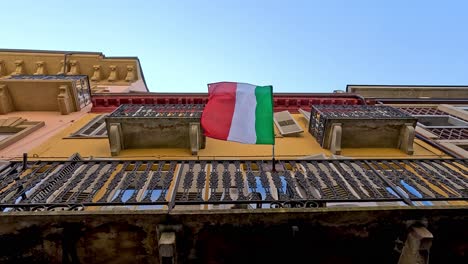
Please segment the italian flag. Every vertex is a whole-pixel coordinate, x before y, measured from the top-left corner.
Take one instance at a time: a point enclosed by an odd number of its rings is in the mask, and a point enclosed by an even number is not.
[[[257,86],[244,83],[224,82],[214,83],[208,85],[209,99],[204,109],[201,120],[201,124],[207,137],[250,144],[274,144],[273,109],[272,86]]]

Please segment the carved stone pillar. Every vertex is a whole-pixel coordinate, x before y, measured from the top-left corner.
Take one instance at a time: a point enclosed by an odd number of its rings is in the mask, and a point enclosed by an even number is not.
[[[15,67],[15,71],[11,73],[12,77],[14,75],[20,75],[24,74],[24,70],[23,67],[24,61],[22,60],[16,60],[14,61]]]
[[[92,78],[91,76],[91,81],[99,82],[101,79],[101,66],[99,65],[93,65],[94,72]]]
[[[118,80],[117,66],[115,65],[111,65],[109,66],[110,70],[110,73],[108,79],[109,82],[113,82]]]
[[[37,66],[36,73],[35,71],[34,75],[46,75],[47,73],[45,66],[45,62],[43,61],[37,61],[36,64],[36,68]]]
[[[119,155],[123,145],[123,137],[121,129],[121,125],[117,123],[111,123],[109,126],[109,134],[108,136],[110,145],[111,155],[115,156]]]
[[[68,75],[78,75],[80,74],[78,62],[75,60],[70,60],[70,72],[69,70]]]
[[[14,106],[11,99],[8,88],[6,85],[2,84],[0,84],[0,114],[5,114],[14,111]]]
[[[134,66],[132,65],[127,65],[127,74],[125,78],[125,81],[129,82],[133,82],[136,78],[135,77]]]
[[[72,106],[70,98],[69,90],[67,85],[61,85],[59,88],[59,94],[57,98],[59,111],[60,111],[63,116],[72,112]]]

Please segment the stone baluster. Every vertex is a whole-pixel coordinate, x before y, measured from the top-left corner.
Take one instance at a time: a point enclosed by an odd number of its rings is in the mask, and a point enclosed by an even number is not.
[[[134,67],[133,65],[127,65],[127,74],[125,80],[125,81],[129,82],[133,82],[135,80],[135,76]]]
[[[36,64],[36,68],[37,66],[36,73],[35,71],[34,75],[46,75],[47,73],[45,66],[45,62],[43,61],[37,61]]]
[[[101,79],[101,66],[99,65],[93,65],[94,72],[92,78],[91,76],[91,81],[99,82]]]
[[[109,82],[113,82],[118,80],[117,66],[115,65],[111,65],[109,66],[110,70],[110,73],[108,79]]]
[[[14,61],[16,68],[15,66],[15,71],[11,73],[12,77],[14,75],[20,75],[24,74],[24,70],[23,67],[24,61],[22,60],[16,60]]]
[[[79,75],[80,73],[78,62],[79,61],[74,60],[70,60],[70,72],[69,70],[68,75]]]

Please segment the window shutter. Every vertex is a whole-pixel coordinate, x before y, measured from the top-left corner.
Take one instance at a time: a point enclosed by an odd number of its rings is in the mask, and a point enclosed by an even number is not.
[[[301,133],[304,131],[303,130],[288,111],[281,111],[283,112],[278,112],[274,113],[274,121],[277,127],[281,134],[282,135],[289,135],[294,134]]]

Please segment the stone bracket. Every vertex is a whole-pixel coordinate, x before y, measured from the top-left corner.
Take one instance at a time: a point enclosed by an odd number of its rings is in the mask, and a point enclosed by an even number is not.
[[[0,84],[0,114],[5,114],[14,111],[14,107],[7,85],[3,84]]]
[[[118,123],[112,123],[110,124],[109,125],[109,134],[108,136],[110,145],[111,155],[113,156],[117,156],[123,148],[123,137],[121,127],[122,126]]]
[[[413,145],[414,140],[415,136],[415,129],[411,123],[406,123],[402,128],[400,134],[399,143],[398,145],[401,150],[406,153],[412,156],[414,152]]]
[[[97,82],[101,80],[101,66],[99,65],[93,65],[94,73],[93,71],[93,76],[91,77],[91,81],[97,81]]]
[[[200,132],[201,134],[200,127],[200,123],[190,123],[189,126],[189,133],[190,147],[192,155],[197,155],[200,148]]]
[[[66,85],[60,85],[59,88],[59,93],[57,97],[58,107],[62,115],[66,115],[72,112],[73,111],[73,107],[71,102],[71,98],[69,92],[68,86]]]
[[[173,263],[173,264],[177,263],[176,239],[176,234],[182,230],[182,225],[159,225],[158,228],[159,239],[158,239],[159,263]]]
[[[403,248],[398,263],[401,264],[411,264],[415,263],[420,264],[425,264],[429,263],[429,255],[430,249],[432,245],[433,236],[431,232],[425,227],[421,226],[412,226],[409,230],[404,247]]]
[[[70,72],[69,70],[68,75],[78,75],[80,74],[78,62],[75,60],[70,60]]]
[[[47,72],[45,66],[45,62],[43,61],[36,61],[36,68],[37,66],[36,72],[32,75],[43,75],[47,74]]]
[[[109,82],[113,82],[118,80],[118,76],[117,67],[116,65],[111,65],[109,66],[110,72],[108,79]]]
[[[341,153],[341,146],[342,128],[341,123],[335,123],[337,124],[332,124],[331,133],[330,150],[333,154],[340,155]]]
[[[0,60],[0,77],[6,74],[6,70],[5,65],[3,61],[4,60]]]
[[[129,82],[133,82],[136,78],[135,77],[135,73],[134,66],[130,65],[127,65],[127,74],[125,78],[125,81]]]
[[[23,65],[24,67],[24,61],[22,60],[16,60],[14,61],[15,67],[15,68],[14,72],[11,73],[12,77],[14,75],[20,75],[24,74],[24,70]]]

